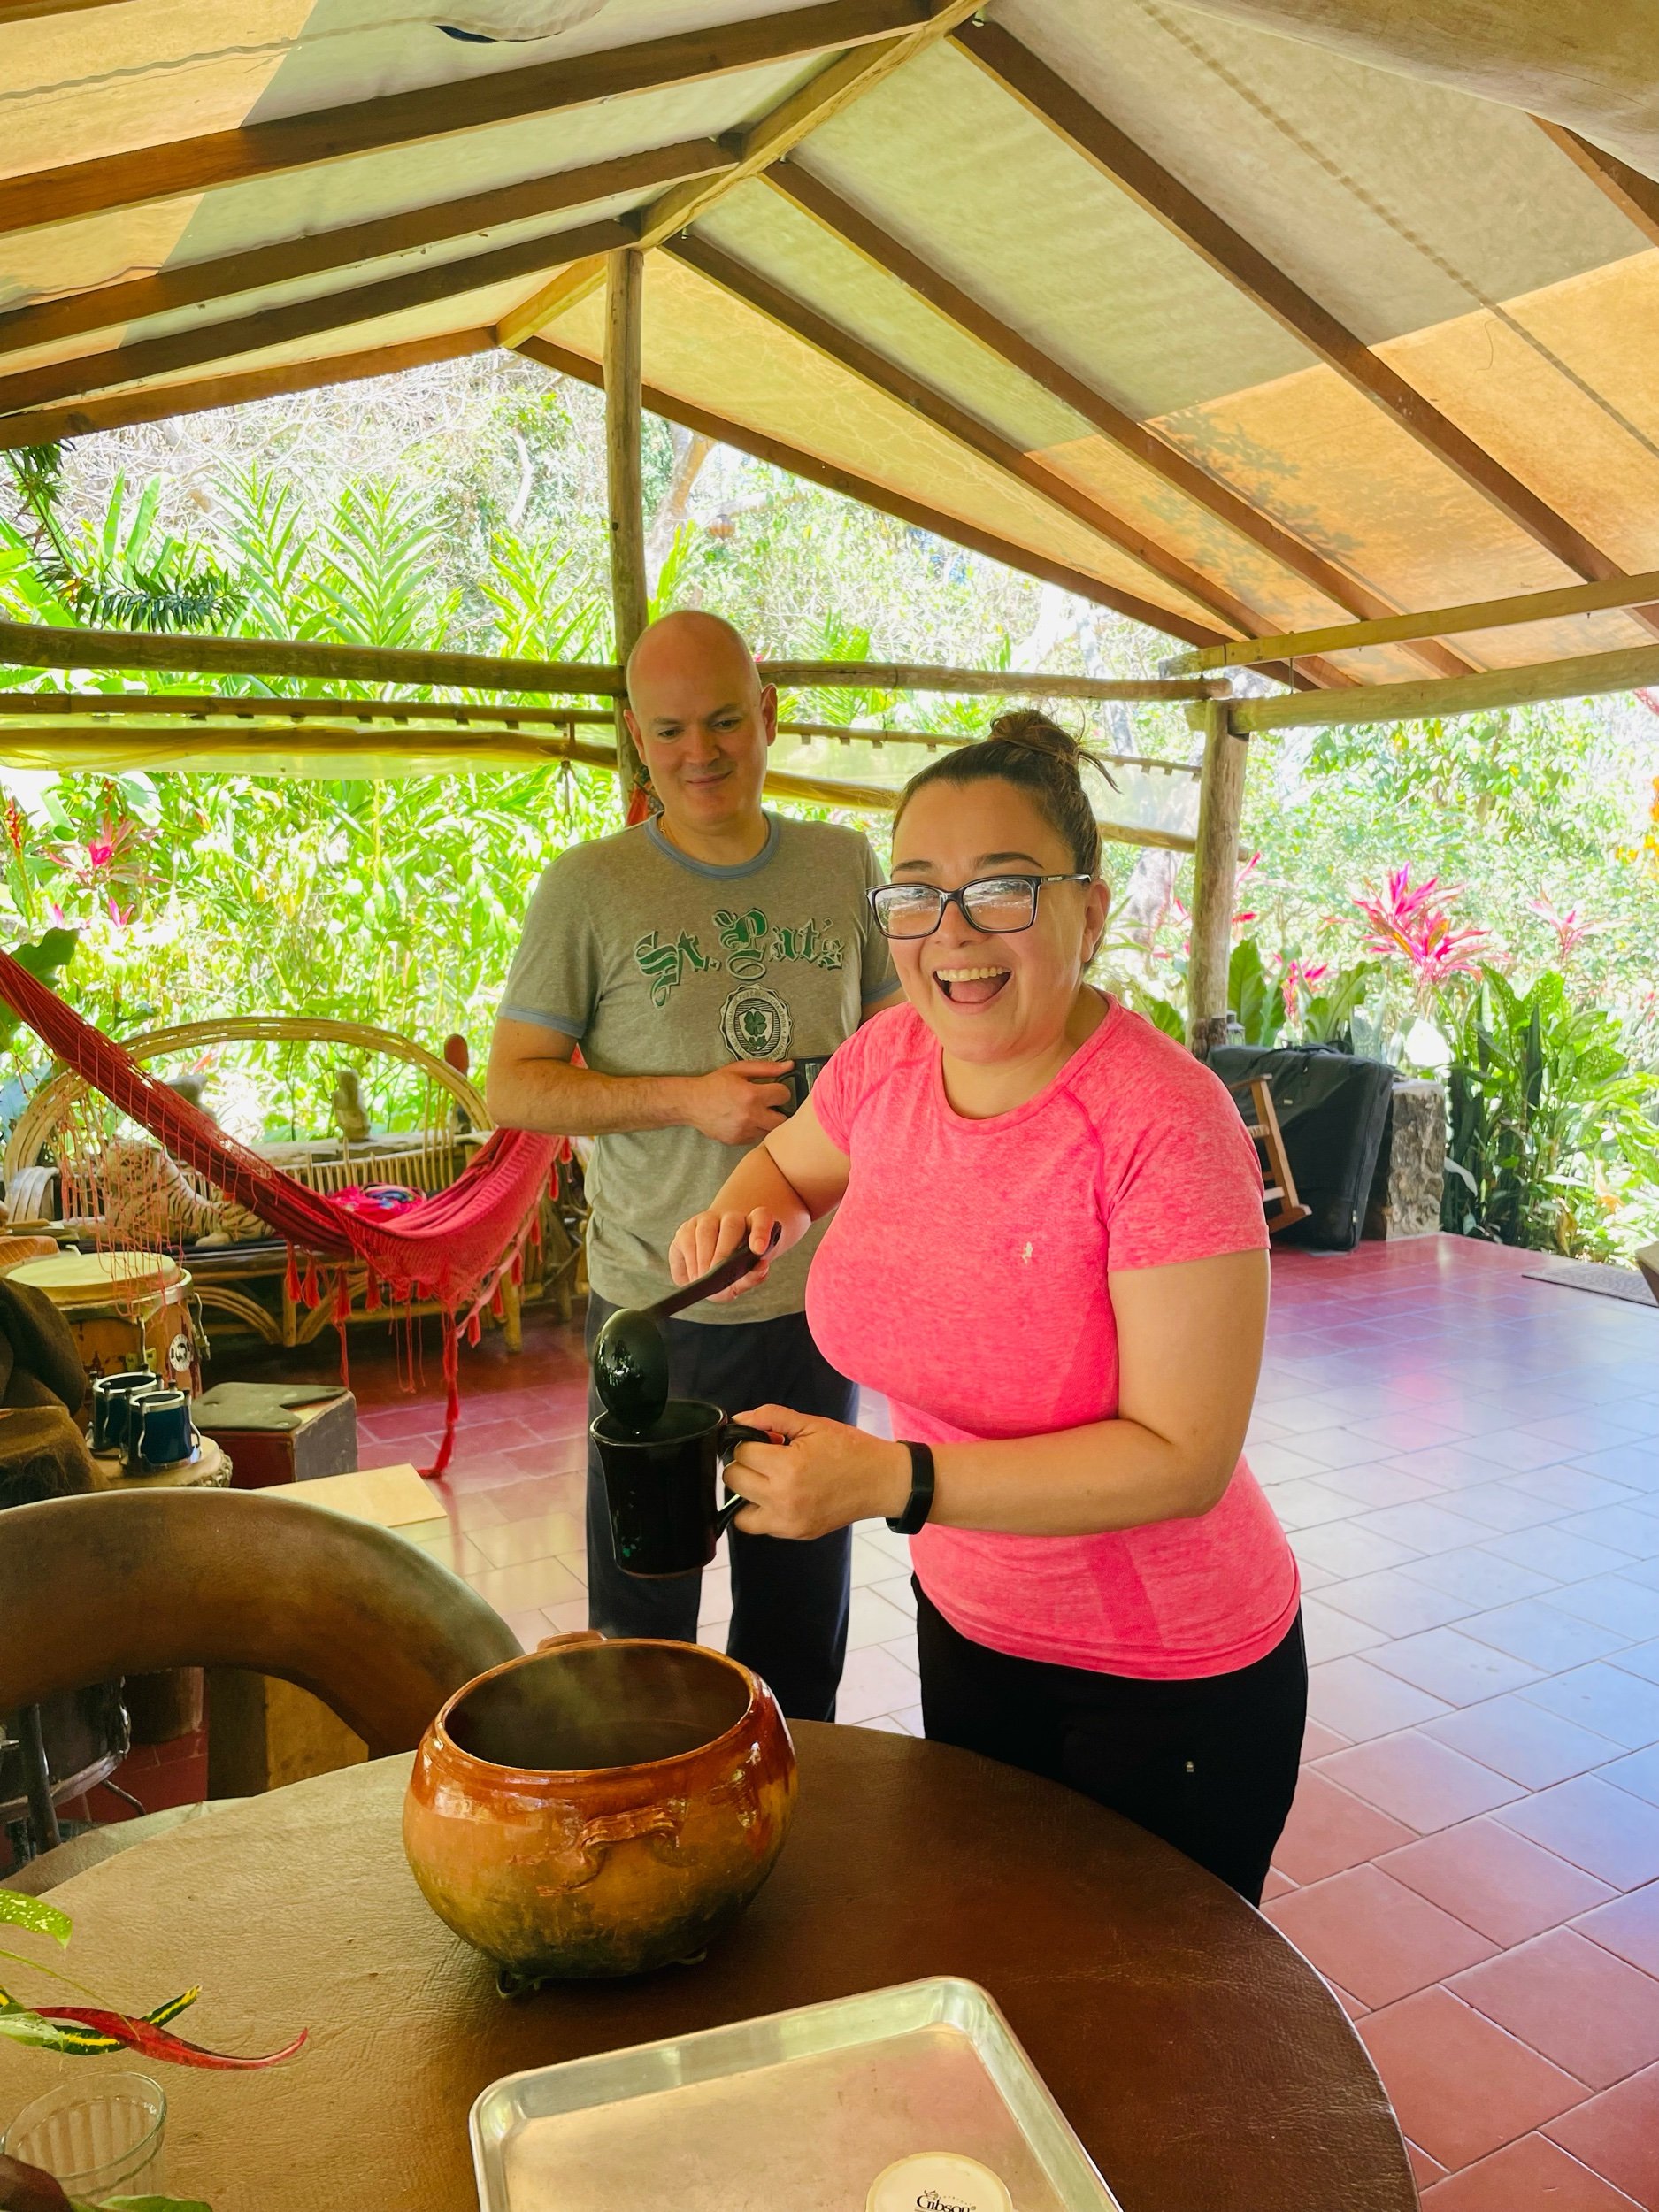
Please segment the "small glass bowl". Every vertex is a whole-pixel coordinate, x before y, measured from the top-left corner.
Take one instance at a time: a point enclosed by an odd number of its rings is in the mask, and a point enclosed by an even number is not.
[[[66,2084],[35,2100],[12,2119],[1,2147],[6,2155],[46,2171],[73,2197],[96,2206],[109,2198],[157,2193],[163,2182],[162,2159],[167,2101],[160,2084],[135,2071],[102,2074],[93,2085]]]

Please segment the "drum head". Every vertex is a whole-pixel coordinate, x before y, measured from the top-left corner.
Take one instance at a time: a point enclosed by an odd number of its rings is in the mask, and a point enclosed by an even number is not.
[[[129,1295],[170,1288],[187,1279],[177,1263],[165,1254],[135,1251],[62,1253],[53,1257],[27,1261],[9,1271],[8,1280],[41,1290],[56,1303],[65,1306],[106,1302],[125,1293]]]

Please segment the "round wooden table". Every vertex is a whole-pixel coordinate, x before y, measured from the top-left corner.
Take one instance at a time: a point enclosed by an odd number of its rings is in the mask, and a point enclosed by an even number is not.
[[[221,2050],[272,2049],[307,2026],[311,2041],[297,2060],[265,2073],[224,2074],[160,2068],[170,2102],[168,2185],[236,2212],[466,2212],[475,2202],[466,2128],[471,2102],[489,2082],[516,2070],[933,1975],[961,1975],[990,1991],[1127,2212],[1414,2212],[1417,2199],[1402,2140],[1379,2081],[1344,2012],[1302,1958],[1231,1892],[1140,1830],[1065,1789],[951,1748],[856,1728],[797,1725],[802,1789],[794,1828],[769,1885],[703,1962],[627,1983],[574,1985],[511,2003],[496,1995],[492,1968],[432,1916],[408,1871],[399,1840],[406,1756],[347,1769],[224,1809],[102,1863],[51,1893],[76,1922],[68,1968],[127,2008],[145,2009],[199,1981],[205,1993],[180,2031]],[[0,2042],[0,2122],[67,2072],[91,2082],[100,2061],[62,2060]],[[14,1967],[7,1985],[38,1995]]]

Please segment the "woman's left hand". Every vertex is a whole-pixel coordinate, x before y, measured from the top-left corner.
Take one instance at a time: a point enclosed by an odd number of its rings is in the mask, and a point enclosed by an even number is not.
[[[911,1492],[910,1458],[904,1448],[858,1428],[775,1405],[765,1405],[735,1417],[746,1425],[764,1428],[786,1440],[782,1444],[743,1444],[726,1471],[726,1486],[749,1502],[734,1524],[746,1533],[802,1540],[818,1538],[862,1519],[895,1517],[902,1512]]]

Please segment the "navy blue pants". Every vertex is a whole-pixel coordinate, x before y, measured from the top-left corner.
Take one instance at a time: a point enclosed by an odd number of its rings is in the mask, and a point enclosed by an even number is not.
[[[809,1542],[752,1536],[733,1526],[727,1534],[733,1604],[726,1651],[768,1683],[788,1718],[833,1720],[848,1631],[851,1531],[843,1530]],[[827,1363],[811,1340],[803,1313],[757,1322],[715,1325],[672,1319],[665,1323],[672,1397],[711,1402],[731,1416],[767,1402],[847,1423],[856,1420],[856,1387]],[[651,1580],[629,1575],[616,1565],[599,1459],[590,1439],[588,1473],[588,1624],[606,1634],[696,1640],[701,1573]],[[586,1328],[588,1351],[614,1307],[590,1293]],[[589,1376],[589,1420],[604,1410]]]

